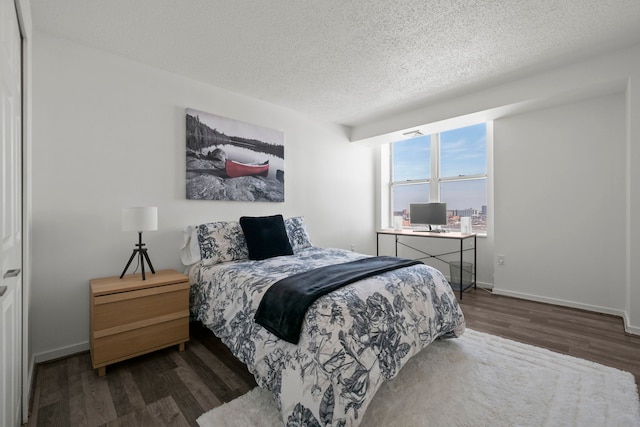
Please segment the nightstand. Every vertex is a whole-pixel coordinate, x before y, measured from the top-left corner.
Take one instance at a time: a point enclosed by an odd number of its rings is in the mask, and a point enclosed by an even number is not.
[[[178,344],[180,352],[184,350],[185,343],[189,340],[189,280],[187,276],[172,270],[163,270],[153,274],[146,274],[146,280],[142,280],[141,274],[127,275],[121,279],[117,276],[90,280],[90,342],[92,365],[94,369],[98,369],[98,376],[104,376],[108,365],[137,356]]]

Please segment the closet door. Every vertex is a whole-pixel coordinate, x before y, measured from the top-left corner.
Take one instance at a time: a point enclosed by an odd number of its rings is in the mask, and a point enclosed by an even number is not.
[[[0,426],[21,426],[22,364],[22,225],[22,189],[21,166],[22,162],[21,51],[21,38],[16,10],[13,0],[0,0],[0,153],[1,157],[0,162]]]

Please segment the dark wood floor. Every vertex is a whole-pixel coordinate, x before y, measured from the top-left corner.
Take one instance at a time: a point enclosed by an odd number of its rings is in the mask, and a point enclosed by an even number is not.
[[[625,334],[623,318],[604,314],[495,295],[481,289],[477,289],[472,292],[464,293],[461,305],[469,328],[544,348],[557,352],[581,358],[630,372],[635,376],[636,384],[640,386],[640,336]]]
[[[89,354],[85,353],[38,365],[28,426],[37,426],[196,426],[196,418],[206,411],[245,393],[256,385],[254,379],[244,366],[234,358],[222,343],[199,325],[192,324],[191,339],[183,353],[175,347],[143,356],[108,367],[106,377],[99,378],[91,368]],[[640,384],[640,337],[625,335],[621,318],[572,309],[493,295],[486,291],[479,289],[466,292],[461,302],[469,328],[527,343],[628,371],[635,375],[636,384]]]
[[[38,365],[28,426],[127,426],[197,426],[196,420],[202,413],[242,395],[256,386],[255,380],[243,364],[233,357],[227,347],[198,323],[191,323],[190,338],[185,351],[179,352],[176,346],[109,366],[105,377],[100,378],[91,367],[90,354],[86,353]]]

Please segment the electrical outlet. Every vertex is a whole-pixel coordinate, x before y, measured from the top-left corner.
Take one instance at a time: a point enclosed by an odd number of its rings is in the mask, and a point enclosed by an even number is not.
[[[505,256],[503,255],[498,255],[497,258],[497,264],[500,265],[505,265]]]

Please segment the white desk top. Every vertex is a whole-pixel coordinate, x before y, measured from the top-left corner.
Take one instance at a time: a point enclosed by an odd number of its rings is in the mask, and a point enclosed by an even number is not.
[[[451,231],[443,232],[436,232],[414,231],[410,229],[397,230],[393,229],[382,229],[377,231],[377,233],[381,234],[400,235],[405,236],[428,237],[441,238],[458,239],[462,239],[472,237],[476,235],[476,233],[472,233],[450,232]]]

